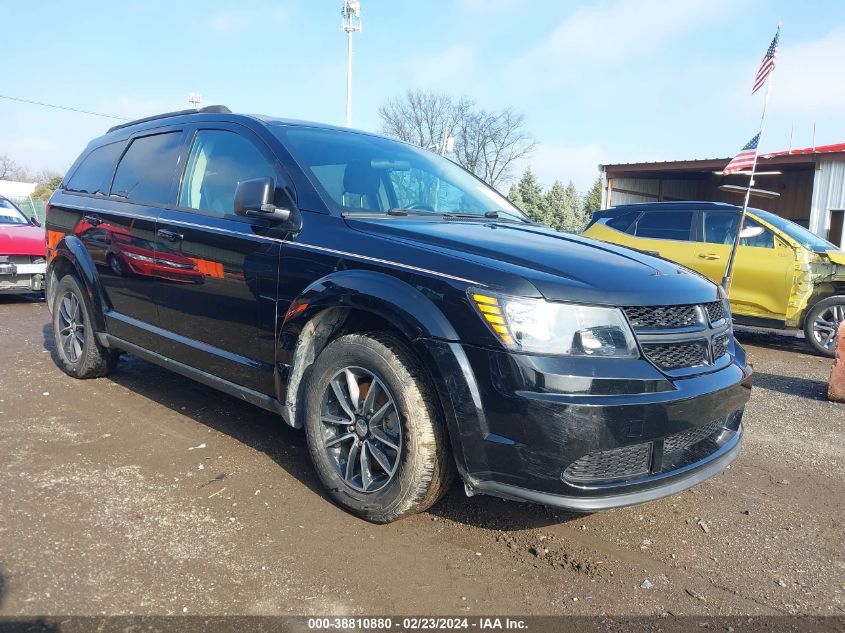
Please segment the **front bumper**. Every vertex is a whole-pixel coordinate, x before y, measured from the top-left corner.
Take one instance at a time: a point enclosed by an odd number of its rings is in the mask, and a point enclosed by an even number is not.
[[[6,262],[0,262],[0,294],[17,294],[43,291],[46,268],[46,263],[28,264],[17,264]]]
[[[542,503],[571,510],[589,512],[641,503],[675,494],[717,474],[736,458],[742,445],[742,412],[750,394],[752,371],[746,364],[744,350],[732,342],[729,359],[708,373],[682,378],[669,378],[645,360],[570,359],[522,355],[452,343],[428,341],[441,370],[450,368],[441,391],[447,410],[455,416],[449,423],[457,459],[467,492]]]

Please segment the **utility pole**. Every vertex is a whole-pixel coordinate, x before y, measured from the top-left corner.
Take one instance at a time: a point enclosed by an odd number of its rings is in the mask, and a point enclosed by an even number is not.
[[[361,31],[362,25],[360,16],[361,12],[359,0],[343,0],[341,15],[342,15],[341,30],[347,33],[347,79],[346,102],[346,126],[351,128],[352,122],[352,33]]]
[[[193,107],[198,109],[202,102],[202,96],[198,93],[194,92],[190,92],[188,95],[188,101]]]

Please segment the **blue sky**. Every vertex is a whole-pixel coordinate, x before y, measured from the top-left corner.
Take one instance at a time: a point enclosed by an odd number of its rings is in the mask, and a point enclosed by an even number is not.
[[[810,146],[815,122],[817,144],[845,142],[845,14],[840,1],[705,0],[603,0],[587,2],[556,0],[433,0],[423,3],[395,0],[362,0],[364,32],[355,36],[353,124],[359,128],[378,131],[377,106],[412,87],[469,95],[487,109],[513,105],[526,115],[527,127],[540,144],[530,161],[543,183],[571,179],[584,191],[596,176],[598,163],[730,156],[756,132],[763,95],[749,96],[755,71],[780,19],[783,24],[782,44],[762,150],[786,149],[794,125],[794,147]],[[187,92],[202,93],[204,104],[224,103],[235,111],[255,112],[342,124],[345,111],[345,37],[340,31],[340,0],[254,0],[63,2],[9,0],[3,6],[1,94],[133,117],[187,107]],[[0,151],[33,168],[66,169],[85,144],[114,121],[0,100]]]

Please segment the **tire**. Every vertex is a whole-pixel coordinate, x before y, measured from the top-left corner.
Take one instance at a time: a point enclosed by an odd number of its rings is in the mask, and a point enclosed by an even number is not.
[[[107,258],[107,263],[109,267],[114,274],[118,276],[123,276],[124,272],[119,260],[114,254],[109,254]]]
[[[836,332],[838,327],[845,319],[845,294],[826,298],[814,304],[805,317],[804,326],[804,332],[806,340],[816,353],[829,357],[834,357],[835,351]]]
[[[437,502],[453,481],[455,469],[448,447],[446,428],[434,392],[420,362],[398,338],[385,333],[344,335],[330,343],[316,359],[303,394],[304,423],[310,456],[323,485],[337,503],[352,513],[374,523],[386,523],[427,509]],[[364,413],[354,416],[353,387],[359,391],[357,401]]]
[[[53,299],[53,330],[59,367],[66,373],[74,378],[83,379],[102,377],[112,372],[117,363],[118,353],[102,346],[98,342],[93,328],[92,309],[86,294],[75,277],[67,274],[58,282]]]

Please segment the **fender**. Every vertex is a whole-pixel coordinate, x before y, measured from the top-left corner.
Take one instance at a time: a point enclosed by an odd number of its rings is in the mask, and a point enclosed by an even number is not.
[[[290,364],[299,334],[306,323],[318,313],[329,308],[355,309],[375,314],[383,318],[412,341],[422,338],[433,338],[450,341],[458,341],[459,337],[451,324],[431,299],[415,288],[396,277],[379,272],[363,270],[346,270],[333,273],[311,284],[291,302],[280,327],[278,363]]]
[[[349,309],[372,314],[385,320],[412,342],[426,337],[455,342],[459,337],[452,326],[434,302],[417,289],[395,277],[378,272],[363,270],[344,270],[332,273],[311,284],[291,302],[285,314],[279,316],[277,347],[276,389],[279,399],[289,412],[286,418],[292,426],[301,427],[301,422],[296,414],[296,407],[304,377],[308,368],[338,327],[342,327]]]
[[[106,327],[104,315],[110,308],[105,297],[96,267],[89,253],[79,238],[72,235],[66,235],[56,245],[54,254],[50,261],[48,275],[53,270],[56,263],[61,257],[68,260],[73,267],[94,308],[93,315],[94,324],[96,332],[106,332]]]

